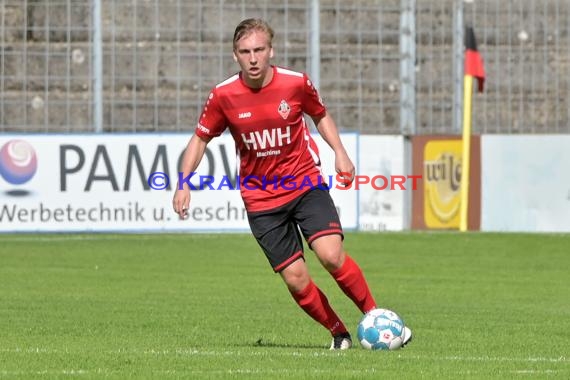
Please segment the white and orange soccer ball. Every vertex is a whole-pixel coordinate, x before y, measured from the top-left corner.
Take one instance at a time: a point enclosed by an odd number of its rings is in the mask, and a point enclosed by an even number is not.
[[[401,348],[404,342],[404,321],[393,311],[386,309],[377,308],[370,311],[363,316],[358,325],[357,335],[360,343],[365,349],[374,350],[395,350]]]

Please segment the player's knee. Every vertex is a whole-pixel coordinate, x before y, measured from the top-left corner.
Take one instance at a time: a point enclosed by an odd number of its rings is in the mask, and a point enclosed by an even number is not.
[[[334,250],[327,253],[324,253],[319,256],[321,262],[324,267],[330,272],[336,271],[338,269],[342,266],[344,262],[345,256],[344,252],[341,250]]]
[[[282,271],[280,273],[283,280],[291,292],[297,292],[302,290],[309,284],[310,280],[309,274],[306,268],[304,261],[299,260],[286,268]]]
[[[303,291],[309,284],[311,280],[307,277],[301,276],[297,276],[299,277],[291,277],[284,279],[285,283],[287,287],[290,292],[295,293]]]
[[[333,271],[341,267],[344,261],[345,256],[341,238],[340,235],[333,234],[317,238],[312,242],[311,246],[323,266],[329,271]]]

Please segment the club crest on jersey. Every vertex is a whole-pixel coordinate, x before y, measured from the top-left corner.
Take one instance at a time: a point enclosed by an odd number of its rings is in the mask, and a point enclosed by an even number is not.
[[[278,110],[279,114],[281,115],[283,119],[287,119],[288,115],[289,116],[291,109],[287,102],[284,100],[282,100],[279,105]]]

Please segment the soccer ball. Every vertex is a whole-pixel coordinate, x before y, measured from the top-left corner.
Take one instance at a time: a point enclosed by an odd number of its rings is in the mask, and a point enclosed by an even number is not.
[[[361,345],[365,348],[371,350],[395,350],[401,347],[403,343],[404,323],[402,319],[394,312],[390,310],[378,308],[370,311],[363,316],[358,325],[357,335]]]

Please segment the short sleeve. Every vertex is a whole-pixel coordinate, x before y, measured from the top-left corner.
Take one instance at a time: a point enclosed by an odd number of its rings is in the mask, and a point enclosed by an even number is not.
[[[312,117],[320,117],[324,116],[326,112],[326,108],[317,90],[314,86],[312,82],[306,74],[303,74],[303,91],[304,95],[302,109],[306,113]]]
[[[196,127],[195,133],[201,137],[210,138],[219,136],[223,133],[227,126],[227,121],[221,108],[219,99],[215,89],[213,89],[210,93],[207,100],[204,104],[200,118]]]

